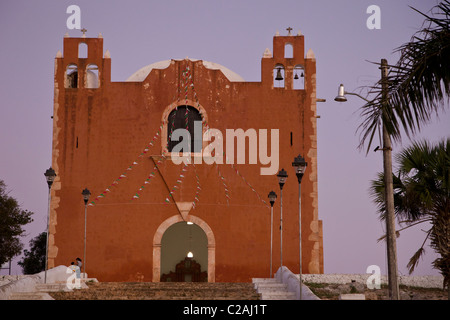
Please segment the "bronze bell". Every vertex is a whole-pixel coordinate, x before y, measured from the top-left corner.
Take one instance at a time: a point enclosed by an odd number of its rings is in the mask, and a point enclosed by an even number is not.
[[[298,73],[297,75],[297,71],[294,77],[295,80],[298,80],[299,78]],[[302,77],[303,79],[304,75],[303,71],[302,70],[300,77]]]
[[[283,80],[283,78],[281,74],[281,68],[277,68],[277,74],[275,80]]]

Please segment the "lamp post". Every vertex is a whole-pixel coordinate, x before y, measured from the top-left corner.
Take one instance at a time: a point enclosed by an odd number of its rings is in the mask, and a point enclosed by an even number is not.
[[[271,225],[270,232],[271,230],[270,237],[270,277],[272,277],[272,264],[273,246],[273,206],[275,201],[277,197],[276,193],[274,191],[270,191],[270,192],[268,195],[269,200],[271,205]]]
[[[86,187],[82,192],[83,199],[85,204],[85,214],[84,233],[84,244],[83,269],[84,276],[86,279],[86,234],[87,216],[87,205],[89,198],[91,194],[89,190]]]
[[[397,269],[397,254],[396,245],[395,222],[394,200],[393,191],[392,164],[392,150],[391,139],[386,127],[385,121],[382,122],[383,142],[383,146],[379,150],[383,150],[383,165],[384,173],[385,195],[386,219],[387,256],[388,264],[388,277],[389,295],[392,300],[400,300]],[[388,107],[388,87],[387,78],[388,68],[386,59],[381,59],[381,66],[382,100],[382,114],[384,115]],[[370,103],[370,101],[355,93],[345,92],[343,84],[340,84],[338,94],[334,101],[343,102],[347,101],[345,94],[355,95]],[[388,118],[383,116],[382,119]]]
[[[46,241],[46,249],[45,264],[44,283],[46,283],[47,277],[48,261],[48,257],[49,237],[49,223],[50,207],[51,191],[51,187],[53,183],[56,176],[56,174],[54,170],[53,170],[51,166],[44,174],[45,175],[48,186],[48,207],[47,220]]]
[[[298,180],[299,188],[299,192],[298,196],[299,202],[299,292],[300,300],[302,300],[302,250],[301,227],[301,183],[304,173],[306,169],[307,163],[304,158],[300,155],[299,155],[293,160],[295,161],[291,164],[295,169],[296,175]]]
[[[286,171],[283,169],[278,172],[277,176],[280,188],[280,269],[283,265],[282,260],[282,250],[283,244],[282,239],[283,241],[282,230],[283,232],[282,221],[283,212],[282,209],[282,190],[288,176]]]

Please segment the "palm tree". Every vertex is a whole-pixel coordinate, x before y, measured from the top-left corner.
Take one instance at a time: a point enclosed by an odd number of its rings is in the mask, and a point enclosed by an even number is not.
[[[381,60],[380,68],[382,72],[381,80],[369,89],[369,95],[375,96],[362,107],[362,116],[363,120],[357,130],[361,132],[360,149],[367,143],[366,153],[370,150],[374,138],[377,132],[381,135],[380,129],[382,125],[383,143],[383,165],[385,172],[386,197],[385,195],[387,216],[386,221],[389,290],[391,299],[399,299],[398,290],[394,208],[392,170],[391,139],[400,142],[402,129],[409,137],[419,131],[422,125],[430,121],[433,114],[438,114],[450,98],[450,0],[444,0],[438,5],[432,8],[430,16],[412,8],[426,18],[421,30],[414,35],[409,42],[396,49],[401,55],[396,65],[388,66],[385,59]]]
[[[411,274],[418,264],[420,258],[425,252],[424,246],[427,239],[430,239],[430,246],[441,256],[433,262],[433,267],[439,270],[444,277],[444,286],[448,287],[450,300],[450,139],[448,138],[433,146],[428,141],[416,142],[397,155],[396,160],[398,164],[398,175],[393,174],[395,214],[398,220],[407,226],[397,232],[426,221],[431,224],[431,228],[426,232],[426,236],[421,246],[411,258],[407,266]],[[384,173],[378,173],[378,179],[372,181],[370,191],[375,203],[377,204],[381,219],[385,219],[385,196]]]

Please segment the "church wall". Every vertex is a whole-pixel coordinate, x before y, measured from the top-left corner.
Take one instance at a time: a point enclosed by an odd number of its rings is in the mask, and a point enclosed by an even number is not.
[[[68,264],[77,257],[83,258],[84,222],[84,205],[80,191],[87,187],[92,193],[90,200],[96,203],[87,207],[87,229],[86,270],[90,277],[95,277],[102,281],[132,281],[141,273],[146,281],[154,281],[154,236],[161,224],[171,217],[183,214],[174,202],[191,203],[197,194],[197,174],[201,187],[196,206],[186,213],[204,220],[214,233],[214,281],[250,281],[254,277],[269,277],[270,241],[270,205],[267,198],[269,191],[274,190],[278,196],[274,206],[273,270],[279,268],[280,246],[280,193],[276,175],[262,176],[260,170],[261,164],[209,165],[205,163],[188,167],[180,184],[169,202],[165,201],[172,187],[177,184],[183,165],[176,165],[168,158],[163,161],[164,148],[161,139],[164,132],[160,132],[152,146],[142,154],[159,130],[164,112],[174,103],[184,104],[186,99],[182,73],[189,67],[194,85],[188,88],[187,95],[190,105],[196,107],[198,101],[206,113],[209,127],[219,129],[224,135],[227,129],[279,129],[280,169],[284,168],[288,172],[289,178],[283,190],[283,263],[294,272],[298,272],[298,185],[292,165],[293,160],[300,152],[309,164],[302,185],[302,264],[304,273],[323,273],[323,261],[321,223],[317,210],[317,154],[315,100],[315,59],[301,59],[305,66],[305,90],[273,89],[267,82],[274,63],[274,58],[262,58],[263,82],[230,82],[221,71],[204,68],[202,61],[181,60],[172,62],[167,69],[154,69],[143,82],[110,82],[111,58],[101,58],[103,41],[90,40],[88,59],[77,62],[81,68],[94,61],[99,65],[100,87],[96,89],[78,88],[64,88],[64,67],[75,59],[69,52],[75,48],[79,38],[65,38],[64,57],[56,58],[53,157],[53,165],[58,175],[52,194],[51,217],[51,244],[50,265]],[[303,50],[303,36],[302,43],[294,46],[294,51]],[[148,184],[143,184],[151,172],[155,173]],[[139,198],[132,198],[143,185]],[[109,185],[110,191],[99,197]],[[228,203],[224,186],[224,182],[228,190]]]

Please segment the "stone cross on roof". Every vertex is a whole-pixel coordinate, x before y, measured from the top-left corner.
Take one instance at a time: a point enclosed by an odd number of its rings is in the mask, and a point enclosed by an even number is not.
[[[82,36],[83,38],[87,36],[86,35],[85,33],[87,32],[87,29],[84,28],[80,30],[83,34]]]
[[[293,28],[289,27],[286,29],[288,32],[288,36],[292,35],[291,34],[291,30],[292,32]]]

